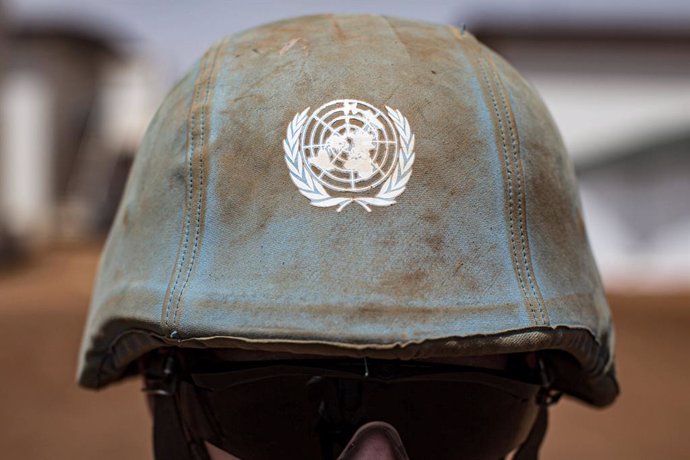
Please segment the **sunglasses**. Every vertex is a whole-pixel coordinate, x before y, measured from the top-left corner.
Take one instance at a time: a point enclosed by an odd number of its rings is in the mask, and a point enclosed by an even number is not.
[[[526,366],[514,365],[502,370],[394,360],[318,359],[242,362],[206,360],[197,357],[184,361],[174,394],[181,419],[192,438],[204,440],[243,460],[287,459],[336,459],[359,427],[368,422],[383,421],[397,428],[410,459],[437,459],[500,460],[522,444],[534,423],[540,407],[538,401],[542,386],[538,373]]]

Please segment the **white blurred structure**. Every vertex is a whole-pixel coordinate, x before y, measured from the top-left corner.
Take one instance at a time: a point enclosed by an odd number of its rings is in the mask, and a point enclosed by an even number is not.
[[[47,23],[11,27],[5,36],[8,44],[0,87],[0,237],[26,247],[40,247],[57,239],[83,239],[102,232],[109,225],[122,189],[129,165],[146,128],[165,90],[156,61],[141,54],[142,49],[129,50],[115,39],[78,26],[62,26]]]
[[[51,111],[52,99],[47,83],[41,76],[24,72],[11,72],[4,76],[0,98],[2,105],[0,132],[0,163],[0,222],[4,222],[5,230],[14,235],[24,235],[33,241],[44,241],[50,236],[54,211],[52,204],[53,169],[52,126],[48,115]]]

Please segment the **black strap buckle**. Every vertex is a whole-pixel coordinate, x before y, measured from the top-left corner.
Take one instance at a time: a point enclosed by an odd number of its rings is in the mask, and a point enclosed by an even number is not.
[[[545,364],[541,356],[537,356],[537,360],[539,369],[539,373],[541,381],[541,388],[537,396],[537,403],[542,406],[547,407],[557,403],[560,399],[563,393],[560,391],[553,388],[554,377]]]
[[[178,384],[178,378],[176,366],[176,359],[172,353],[155,355],[148,365],[148,371],[145,377],[145,387],[141,390],[148,394],[159,396],[172,396],[177,392]]]

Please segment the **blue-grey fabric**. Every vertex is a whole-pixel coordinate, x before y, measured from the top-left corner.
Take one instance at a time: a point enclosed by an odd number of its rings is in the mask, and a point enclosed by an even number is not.
[[[214,45],[173,89],[153,119],[139,151],[101,262],[82,349],[78,381],[86,387],[100,387],[120,378],[127,366],[147,351],[163,346],[229,348],[246,350],[410,359],[446,358],[551,349],[564,351],[574,360],[575,370],[562,378],[568,391],[593,404],[608,405],[617,393],[613,367],[611,318],[583,225],[573,169],[554,123],[534,89],[508,64],[469,34],[451,27],[375,16],[314,16],[273,23],[228,38]],[[294,115],[336,99],[355,99],[401,111],[415,136],[415,159],[407,188],[392,206],[366,209],[353,203],[342,210],[312,206],[291,181],[282,144]]]

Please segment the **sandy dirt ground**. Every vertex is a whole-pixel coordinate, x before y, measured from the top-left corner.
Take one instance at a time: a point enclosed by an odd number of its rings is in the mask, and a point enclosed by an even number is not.
[[[3,332],[0,350],[0,457],[6,459],[96,459],[100,460],[151,459],[150,423],[138,381],[131,380],[99,392],[80,390],[74,382],[77,354],[99,248],[95,245],[90,247],[56,249],[34,257],[22,266],[0,274],[0,327]],[[552,411],[552,421],[542,457],[546,459],[616,459],[637,460],[690,458],[690,308],[690,293],[647,296],[610,295],[617,331],[617,361],[623,395],[613,407],[603,411],[589,408],[571,400],[565,400]]]

